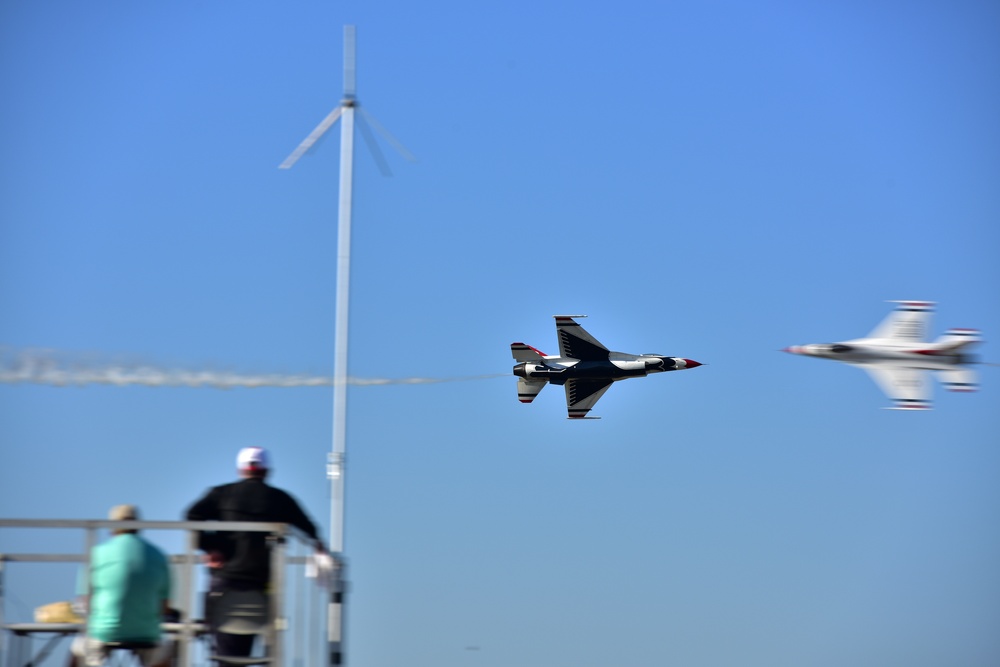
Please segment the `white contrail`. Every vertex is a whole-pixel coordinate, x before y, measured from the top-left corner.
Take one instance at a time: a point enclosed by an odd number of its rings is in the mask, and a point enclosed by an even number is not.
[[[131,385],[205,387],[222,389],[268,387],[301,387],[334,386],[333,377],[299,374],[249,374],[220,371],[203,371],[180,369],[163,369],[149,364],[91,363],[64,361],[65,354],[57,354],[50,350],[23,350],[12,354],[0,348],[0,383],[23,383],[59,386],[79,386],[93,384],[124,386]],[[494,378],[505,374],[482,375],[441,378],[416,377],[402,378],[374,378],[346,377],[346,384],[362,386],[409,384],[428,384]]]

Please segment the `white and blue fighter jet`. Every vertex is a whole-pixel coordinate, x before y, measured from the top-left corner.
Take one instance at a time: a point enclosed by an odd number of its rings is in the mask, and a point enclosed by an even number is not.
[[[978,388],[976,371],[965,366],[976,362],[968,353],[968,348],[981,341],[980,332],[974,329],[950,329],[934,342],[925,342],[934,303],[926,301],[892,301],[898,305],[881,324],[866,337],[837,343],[793,346],[783,350],[793,354],[837,360],[864,369],[895,404],[889,409],[912,410],[926,410],[931,408],[931,383],[928,377],[928,371],[935,373],[946,389],[958,392],[973,392]]]
[[[548,356],[533,347],[520,342],[510,344],[513,357],[518,363],[513,368],[513,374],[518,377],[518,398],[523,403],[530,403],[548,383],[565,386],[568,419],[591,418],[586,415],[615,381],[656,373],[694,368],[703,364],[689,359],[648,354],[636,355],[610,351],[579,325],[573,318],[586,317],[581,315],[555,316],[560,355]]]

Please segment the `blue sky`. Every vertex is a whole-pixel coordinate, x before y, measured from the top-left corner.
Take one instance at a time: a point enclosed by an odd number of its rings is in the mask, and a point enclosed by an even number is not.
[[[880,2],[645,2],[571,7],[554,3],[466,3],[6,2],[0,8],[0,341],[6,355],[41,348],[84,366],[124,363],[225,372],[332,375],[339,132],[287,172],[277,166],[340,99],[343,24],[358,25],[358,98],[419,160],[410,165],[384,145],[394,176],[383,178],[360,139],[356,159],[350,375],[369,378],[455,377],[509,373],[514,340],[555,352],[554,314],[587,314],[587,330],[614,350],[693,357],[706,367],[618,384],[595,407],[602,421],[568,422],[561,390],[546,389],[531,406],[517,403],[514,377],[414,386],[353,387],[349,393],[347,551],[351,569],[349,659],[354,665],[649,665],[995,665],[1000,657],[1000,416],[996,368],[984,367],[977,395],[935,393],[934,412],[895,413],[875,385],[855,368],[778,353],[785,345],[851,339],[871,331],[898,298],[937,301],[932,335],[957,326],[984,331],[983,359],[996,362],[1000,276],[1000,9],[992,2]],[[206,487],[232,479],[236,450],[253,443],[273,450],[277,484],[293,492],[327,531],[332,392],[328,387],[233,389],[0,384],[0,515],[23,518],[98,518],[114,503],[134,502],[152,519],[175,519]],[[70,593],[33,575],[11,584],[23,610]],[[16,533],[0,535],[0,551],[28,549]]]

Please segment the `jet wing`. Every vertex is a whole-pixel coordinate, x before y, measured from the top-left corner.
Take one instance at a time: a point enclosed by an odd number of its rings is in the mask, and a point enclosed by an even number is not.
[[[586,361],[608,361],[610,351],[579,325],[573,318],[583,316],[555,316],[557,332],[560,350],[560,356]]]
[[[613,383],[613,380],[605,380],[569,379],[565,385],[566,398],[568,413],[568,418],[586,418],[587,414]]]
[[[923,342],[927,340],[927,334],[934,306],[934,302],[916,301],[897,301],[897,306],[867,337],[874,339],[884,339],[909,343]]]
[[[867,372],[886,395],[894,401],[893,409],[922,410],[931,408],[931,384],[927,370],[889,364],[855,364]]]

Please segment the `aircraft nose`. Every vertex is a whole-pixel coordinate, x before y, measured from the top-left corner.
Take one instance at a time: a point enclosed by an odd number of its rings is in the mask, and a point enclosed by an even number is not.
[[[683,360],[687,369],[694,368],[703,365],[702,363],[689,359],[683,359]]]
[[[781,349],[781,351],[788,353],[795,354],[800,354],[802,350],[801,351],[801,346],[792,346]]]

